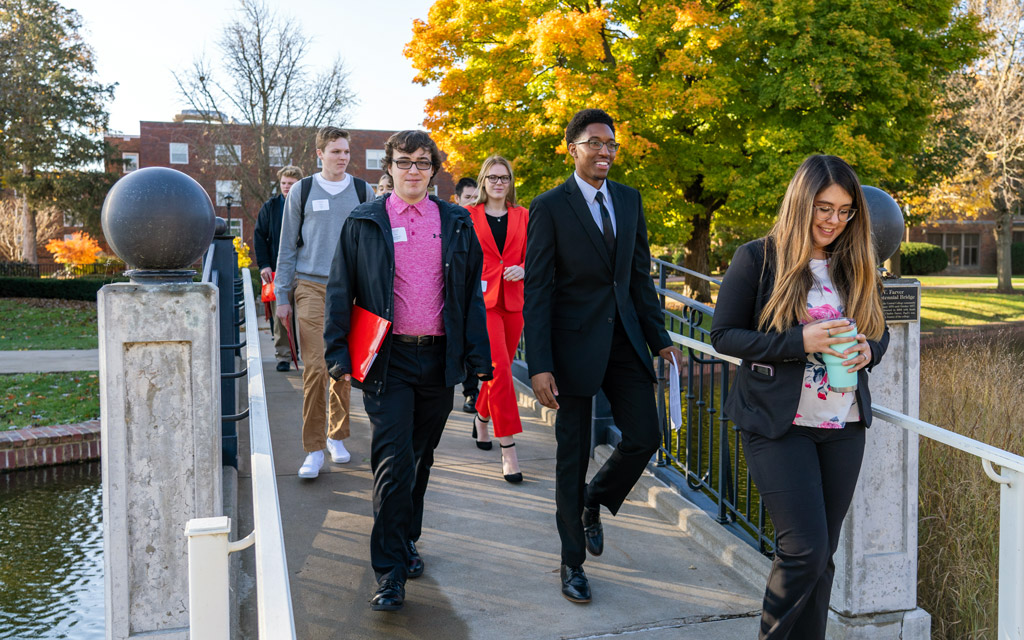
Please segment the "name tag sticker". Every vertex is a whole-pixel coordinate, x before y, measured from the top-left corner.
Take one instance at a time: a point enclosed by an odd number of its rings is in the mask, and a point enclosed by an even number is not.
[[[392,228],[393,240],[394,243],[403,242],[407,241],[407,235],[406,230],[403,226],[399,228]]]
[[[487,288],[487,282],[486,280],[482,280],[481,282],[482,286],[482,291],[485,292],[486,292]]]
[[[312,205],[313,211],[324,211],[329,210],[329,200],[325,199],[318,199],[312,201]]]

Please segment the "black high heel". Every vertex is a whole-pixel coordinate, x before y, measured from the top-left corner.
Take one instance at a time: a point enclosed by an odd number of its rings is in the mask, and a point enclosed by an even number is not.
[[[514,474],[503,474],[504,479],[508,482],[514,484],[519,483],[523,481],[523,476],[521,471]],[[499,444],[501,448],[504,449],[515,447],[515,443],[508,445]]]
[[[478,431],[477,430],[477,421],[479,418],[478,416],[474,416],[472,433],[471,435],[475,442],[477,447],[482,450],[491,450],[493,446],[492,441],[480,442],[482,441],[477,440]]]

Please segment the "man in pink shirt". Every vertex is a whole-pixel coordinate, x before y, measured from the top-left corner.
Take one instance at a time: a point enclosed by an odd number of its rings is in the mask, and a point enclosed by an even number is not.
[[[392,322],[392,327],[364,380],[351,383],[363,391],[364,405],[372,426],[371,465],[374,476],[374,522],[371,534],[371,562],[379,585],[370,602],[373,610],[390,611],[403,607],[406,579],[421,576],[425,566],[416,546],[422,527],[424,497],[433,456],[454,401],[454,387],[471,374],[489,380],[492,370],[481,285],[482,253],[469,216],[464,208],[427,195],[430,184],[441,164],[441,152],[425,132],[405,131],[394,134],[385,144],[384,169],[394,180],[394,192],[355,208],[345,223],[328,280],[324,338],[328,373],[335,379],[349,380],[352,370],[348,339],[353,304]]]

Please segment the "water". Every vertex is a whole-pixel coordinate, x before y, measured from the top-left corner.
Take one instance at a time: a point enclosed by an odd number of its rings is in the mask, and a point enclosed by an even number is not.
[[[100,462],[91,462],[4,474],[0,474],[0,638],[23,640],[70,638],[77,640],[101,640],[104,636],[104,603],[101,480]]]

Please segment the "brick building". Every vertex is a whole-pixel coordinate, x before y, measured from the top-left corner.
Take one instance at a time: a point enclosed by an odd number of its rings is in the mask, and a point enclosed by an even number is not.
[[[263,202],[273,195],[259,183],[257,169],[246,161],[255,157],[252,129],[246,125],[213,123],[194,120],[198,114],[186,112],[176,116],[173,122],[141,121],[139,135],[108,134],[105,138],[125,161],[124,173],[140,168],[161,166],[182,171],[200,183],[214,202],[216,215],[229,218],[229,201],[232,234],[241,235],[251,247],[256,216]],[[273,145],[269,145],[271,171],[290,164],[299,166],[306,175],[316,172],[319,162],[315,152],[315,131],[294,128],[276,132]],[[351,159],[347,172],[375,185],[383,173],[381,165],[386,141],[394,131],[348,129],[350,136]],[[435,178],[431,192],[446,201],[454,195],[454,180],[442,169]],[[121,171],[119,166],[110,170]]]
[[[977,219],[955,220],[951,219],[939,220],[908,228],[906,240],[912,242],[924,242],[943,247],[949,260],[947,268],[941,274],[950,275],[995,274],[997,252],[995,230],[996,221],[993,217],[987,216]],[[1024,242],[1024,219],[1018,219],[1014,222],[1012,242]]]

